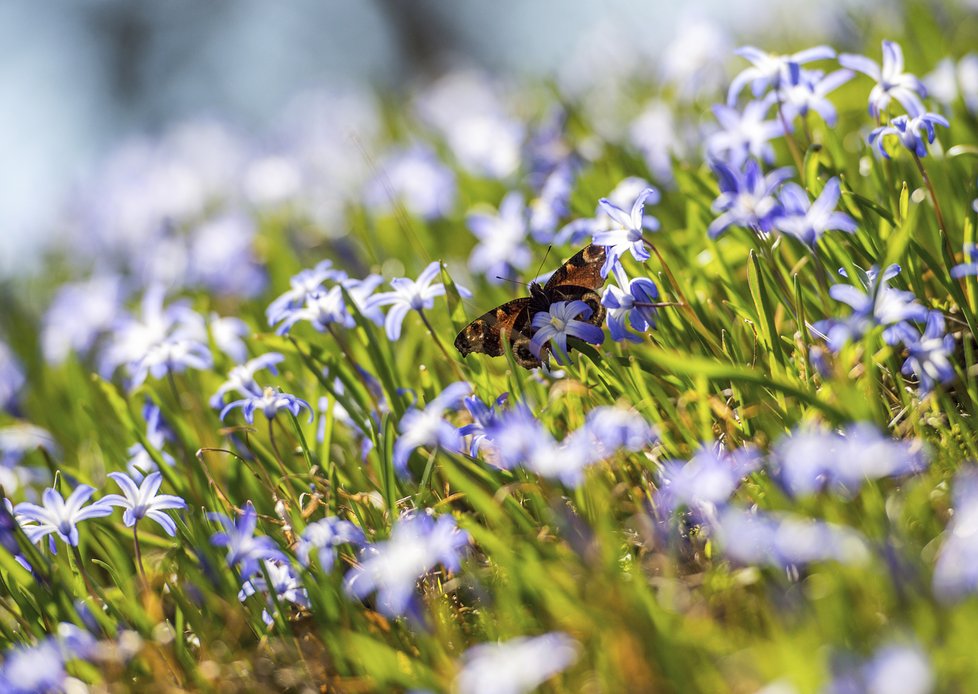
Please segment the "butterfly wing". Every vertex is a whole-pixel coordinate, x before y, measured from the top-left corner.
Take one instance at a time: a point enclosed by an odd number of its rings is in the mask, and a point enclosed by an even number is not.
[[[606,257],[606,247],[592,244],[582,249],[554,272],[543,288],[549,302],[583,300],[593,311],[587,322],[601,326],[605,317],[605,310],[600,301],[600,296],[597,291],[604,285],[605,281],[600,272]]]
[[[606,247],[592,244],[587,246],[573,256],[552,274],[544,286],[544,293],[550,294],[559,287],[570,285],[591,290],[595,290],[603,286],[605,281],[600,272],[606,257]]]
[[[492,357],[504,355],[502,333],[506,332],[512,341],[520,337],[524,337],[530,321],[530,308],[531,298],[521,297],[505,303],[487,312],[470,323],[457,335],[454,345],[463,356],[473,353],[482,353]]]

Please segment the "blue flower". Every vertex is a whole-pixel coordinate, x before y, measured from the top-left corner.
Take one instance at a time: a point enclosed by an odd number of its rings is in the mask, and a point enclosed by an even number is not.
[[[538,197],[532,199],[529,205],[529,214],[528,227],[534,240],[540,243],[551,243],[560,219],[570,213],[570,196],[572,191],[575,174],[575,168],[568,160],[560,164],[547,176]]]
[[[300,308],[305,303],[308,296],[320,291],[324,282],[329,281],[340,281],[347,278],[346,272],[332,269],[332,262],[324,259],[313,268],[302,270],[290,279],[290,289],[271,302],[266,310],[266,317],[270,326],[280,322],[283,318],[282,314],[292,309]]]
[[[245,419],[249,424],[253,423],[255,410],[260,410],[268,420],[272,420],[280,410],[285,409],[297,418],[300,411],[304,408],[310,412],[310,423],[314,416],[310,405],[304,400],[290,394],[278,391],[271,387],[265,387],[261,394],[254,394],[230,403],[221,410],[220,417],[223,421],[226,416],[232,409],[240,407],[243,411]]]
[[[869,560],[869,550],[863,537],[852,529],[790,514],[752,512],[729,505],[719,511],[716,519],[711,524],[711,529],[724,553],[736,562],[746,565],[765,565],[783,569],[794,566],[803,566],[814,562],[835,561],[846,564],[863,564]]]
[[[258,560],[272,560],[287,561],[286,557],[272,539],[266,536],[255,537],[257,522],[257,514],[252,503],[248,501],[239,517],[233,520],[221,513],[209,513],[208,517],[222,526],[224,530],[213,534],[210,539],[212,545],[227,548],[226,560],[229,568],[240,564],[241,575],[247,577],[259,571]]]
[[[721,214],[709,225],[708,233],[711,238],[716,238],[728,228],[735,225],[751,229],[758,233],[768,233],[773,229],[775,219],[782,211],[774,195],[776,189],[792,175],[788,168],[777,169],[765,175],[756,161],[750,159],[741,167],[732,167],[721,161],[712,161],[711,166],[719,184],[720,194],[713,203],[713,210]]]
[[[725,504],[737,489],[744,478],[759,467],[759,456],[756,450],[749,448],[738,449],[732,452],[724,450],[718,442],[711,445],[703,444],[689,461],[675,460],[665,461],[659,474],[659,483],[655,498],[656,506],[667,516],[682,506],[699,514],[712,515],[716,508]]]
[[[516,637],[500,643],[486,643],[471,647],[462,654],[460,670],[454,681],[454,690],[461,694],[525,694],[534,690],[550,678],[571,666],[578,658],[578,643],[567,634],[560,632],[552,632],[534,637]]]
[[[471,212],[467,215],[466,223],[479,242],[474,248],[469,259],[469,267],[471,271],[484,274],[489,282],[496,284],[503,280],[513,278],[519,270],[525,269],[531,260],[531,253],[526,241],[528,231],[527,218],[523,197],[519,192],[514,191],[507,194],[500,204],[498,214]]]
[[[126,527],[134,527],[143,517],[148,517],[158,523],[169,536],[176,536],[176,524],[163,510],[186,508],[186,503],[182,498],[172,495],[158,494],[162,481],[161,472],[154,472],[146,476],[138,487],[134,481],[121,472],[111,472],[107,475],[114,480],[123,491],[123,495],[111,494],[104,496],[99,503],[124,507],[123,521]]]
[[[791,496],[795,497],[813,494],[826,489],[847,496],[854,496],[866,481],[917,473],[925,469],[929,461],[928,453],[920,441],[905,442],[891,439],[869,424],[854,424],[840,432],[809,428],[795,430],[790,436],[782,437],[773,447],[770,464],[772,475]]]
[[[307,525],[301,534],[296,549],[296,555],[303,566],[309,566],[311,552],[315,551],[320,565],[324,572],[329,572],[334,564],[337,546],[348,544],[362,547],[367,542],[362,530],[351,522],[335,517],[327,517]]]
[[[654,282],[647,278],[634,278],[630,282],[622,266],[619,262],[612,269],[619,286],[610,286],[606,288],[601,300],[602,305],[608,310],[606,319],[612,339],[616,341],[627,340],[641,343],[641,337],[628,331],[625,324],[627,319],[636,331],[645,332],[655,327],[657,310],[655,305],[659,299],[658,289]]]
[[[491,406],[483,402],[479,397],[474,395],[464,399],[463,403],[472,418],[472,422],[458,429],[458,433],[462,436],[471,436],[470,445],[470,455],[474,457],[478,455],[479,451],[485,443],[490,443],[487,432],[495,425],[497,415],[495,410],[503,404],[508,398],[508,393],[502,393]]]
[[[931,73],[923,78],[929,96],[942,105],[948,108],[960,97],[971,114],[978,112],[978,56],[974,53],[968,53],[956,65],[953,59],[949,57],[942,59]]]
[[[276,330],[276,334],[283,335],[289,332],[295,323],[303,320],[308,321],[318,332],[325,332],[331,325],[339,325],[345,328],[351,328],[355,326],[355,320],[347,309],[341,286],[337,285],[325,291],[317,290],[306,295],[305,303],[302,307],[290,309],[283,309],[278,315],[277,320],[281,321]]]
[[[176,437],[172,430],[163,419],[161,409],[148,398],[143,407],[143,417],[146,423],[146,438],[148,443],[159,452],[163,460],[172,467],[176,462],[170,454],[162,450],[167,441],[174,441]],[[140,481],[144,475],[157,469],[157,464],[143,444],[138,442],[129,447],[127,452],[130,457],[127,463],[127,470],[132,479]]]
[[[945,540],[938,553],[933,578],[933,590],[935,597],[943,601],[953,601],[978,591],[978,532],[974,532],[978,525],[978,473],[973,467],[957,474],[954,484],[953,505],[954,514],[945,534]]]
[[[789,69],[787,81],[783,82],[777,92],[777,99],[783,115],[789,122],[800,116],[805,116],[810,110],[818,113],[829,126],[834,126],[837,119],[837,113],[833,104],[826,98],[828,94],[841,86],[853,77],[853,72],[849,70],[838,70],[826,75],[821,71],[813,71],[803,70],[794,65]]]
[[[959,278],[978,275],[978,244],[965,244],[964,251],[965,262],[958,264],[951,268],[950,273],[950,277]]]
[[[88,352],[101,334],[109,330],[119,315],[123,299],[122,282],[119,277],[112,275],[101,275],[82,282],[65,284],[61,286],[44,315],[41,339],[43,354],[48,363],[60,364],[73,352],[84,354]]]
[[[441,263],[433,260],[422,272],[416,281],[404,277],[392,279],[390,283],[394,291],[375,294],[365,303],[367,311],[382,306],[391,306],[384,321],[386,334],[391,341],[399,340],[404,319],[410,310],[421,311],[434,307],[434,298],[446,294],[443,283],[433,283],[440,271]],[[459,292],[463,297],[470,297],[472,293],[460,285],[456,285]]]
[[[609,458],[619,451],[637,452],[645,449],[656,440],[656,433],[644,418],[634,410],[612,406],[599,406],[588,412],[583,429],[584,434],[590,441],[590,461],[597,462]]]
[[[264,289],[266,278],[264,268],[257,260],[254,248],[258,227],[252,217],[239,211],[222,213],[196,226],[190,235],[184,281],[193,286],[204,286],[219,295],[255,297]]]
[[[822,45],[803,50],[790,55],[780,55],[766,52],[752,46],[745,46],[737,49],[735,53],[751,62],[753,67],[746,68],[733,79],[728,90],[727,104],[731,106],[735,104],[737,97],[746,85],[750,84],[752,93],[755,98],[761,98],[768,89],[781,87],[789,78],[789,72],[799,65],[818,60],[834,58],[837,53],[831,47]]]
[[[85,507],[85,503],[94,495],[95,488],[83,484],[77,486],[66,500],[53,488],[46,488],[42,495],[43,507],[26,501],[16,505],[14,514],[32,543],[36,543],[48,535],[55,534],[70,546],[77,546],[79,541],[77,524],[85,520],[106,516],[112,513],[113,507],[100,500]],[[25,521],[32,522],[24,525]]]
[[[850,306],[853,310],[851,315],[842,320],[830,319],[816,322],[812,327],[813,333],[826,339],[827,346],[834,352],[839,352],[846,343],[860,339],[875,326],[883,326],[883,340],[890,345],[916,340],[917,332],[910,322],[927,320],[928,310],[917,302],[915,297],[911,292],[894,289],[887,283],[901,271],[900,266],[893,264],[880,275],[874,268],[859,277],[860,286],[841,284],[834,285],[828,290],[831,297]]]
[[[389,539],[369,546],[363,550],[360,563],[347,574],[346,587],[350,594],[361,599],[376,591],[377,610],[392,618],[410,613],[416,592],[417,582],[439,564],[452,571],[459,570],[461,553],[469,541],[468,534],[458,529],[454,518],[447,514],[435,519],[428,510],[421,512],[410,512],[394,523]]]
[[[945,321],[940,311],[930,311],[927,316],[924,333],[916,340],[907,342],[908,356],[901,370],[904,375],[914,375],[918,380],[921,395],[925,395],[934,389],[936,385],[947,383],[956,378],[952,359],[955,343],[953,336],[945,333]]]
[[[13,694],[39,694],[63,691],[66,675],[64,667],[64,657],[61,650],[53,639],[44,639],[34,646],[21,646],[6,651],[0,669],[0,690]]]
[[[234,317],[222,317],[215,313],[211,313],[209,323],[211,334],[217,347],[236,363],[241,363],[247,359],[247,346],[244,339],[252,333],[252,329],[241,319]]]
[[[854,694],[892,692],[903,694],[930,694],[934,691],[935,679],[932,668],[925,653],[915,644],[888,644],[878,649],[869,660],[863,663],[852,664],[846,659],[839,659],[846,664],[836,669],[832,681],[822,690],[823,694]]]
[[[569,363],[567,337],[573,337],[594,344],[601,344],[605,338],[601,328],[585,321],[594,311],[584,301],[575,300],[570,302],[560,301],[551,304],[548,311],[535,313],[530,326],[536,330],[530,342],[530,350],[537,358],[541,358],[543,347],[549,342],[551,351],[559,363]],[[585,320],[576,320],[582,316]]]
[[[455,175],[451,169],[439,161],[435,153],[428,146],[417,145],[389,154],[379,165],[379,172],[365,187],[364,202],[376,212],[389,212],[396,202],[401,202],[410,213],[426,220],[433,220],[443,217],[450,212],[456,197]]]
[[[738,167],[752,157],[770,163],[774,158],[774,150],[769,140],[785,135],[785,125],[779,121],[765,119],[772,104],[772,99],[761,101],[753,101],[747,104],[741,112],[734,108],[721,104],[715,104],[712,110],[722,129],[709,136],[706,145],[707,152],[710,158],[722,160],[733,166]]]
[[[46,469],[22,464],[24,457],[30,452],[41,449],[57,456],[60,450],[51,433],[39,427],[25,423],[15,423],[0,429],[0,486],[9,494],[24,486],[39,482],[46,482],[50,477]]]
[[[225,396],[229,393],[234,392],[245,396],[256,395],[262,392],[262,388],[255,380],[255,374],[259,371],[267,369],[274,375],[279,374],[276,365],[285,360],[284,355],[276,352],[270,352],[252,359],[243,364],[233,367],[229,373],[227,379],[218,389],[210,399],[210,406],[216,409],[223,406]]]
[[[593,244],[606,247],[606,259],[601,271],[601,276],[606,277],[625,252],[630,251],[633,258],[638,262],[645,262],[651,256],[645,244],[643,233],[647,223],[644,211],[646,202],[650,199],[658,200],[658,192],[650,187],[641,191],[635,199],[629,213],[607,198],[603,198],[599,201],[600,209],[611,219],[611,227],[593,233]]]
[[[24,385],[26,380],[22,367],[20,363],[6,344],[0,340],[0,409],[10,410],[16,402],[19,392]]]
[[[310,608],[310,603],[307,592],[301,580],[290,563],[283,560],[263,560],[262,564],[271,582],[270,585],[262,571],[257,571],[244,582],[238,594],[239,601],[244,602],[248,597],[260,593],[266,596],[266,606],[262,613],[263,621],[270,626],[275,621],[268,609],[275,609],[275,603],[276,599],[288,602],[303,608]]]
[[[912,117],[925,112],[921,99],[926,96],[926,89],[919,79],[912,74],[904,72],[904,60],[901,47],[895,42],[883,40],[882,44],[883,62],[881,66],[865,56],[850,54],[840,54],[838,60],[842,66],[862,73],[877,81],[869,96],[869,113],[878,119],[881,113],[889,106],[891,99],[897,99]]]
[[[934,125],[949,127],[949,122],[942,115],[931,113],[922,113],[916,116],[899,115],[891,119],[887,125],[876,128],[869,134],[869,144],[875,145],[880,154],[886,158],[890,158],[884,147],[884,138],[890,135],[897,136],[906,149],[921,157],[927,156],[927,149],[925,143],[933,143],[936,136]]]
[[[382,325],[384,321],[384,313],[377,307],[368,308],[367,304],[370,298],[383,282],[383,277],[378,274],[371,274],[361,279],[351,278],[343,279],[340,283],[353,305],[363,317],[378,325]]]
[[[565,225],[553,238],[553,242],[558,245],[569,245],[578,246],[599,232],[612,230],[619,225],[608,213],[600,202],[596,207],[595,217],[577,219]],[[617,208],[622,210],[633,205],[638,196],[651,187],[648,181],[639,177],[632,176],[622,179],[608,195],[607,199]],[[659,221],[654,216],[645,214],[642,219],[642,228],[647,231],[656,231],[660,226]],[[654,192],[645,199],[645,204],[657,204],[660,199],[659,193],[652,188]]]
[[[856,223],[848,214],[835,210],[841,194],[838,178],[832,178],[826,184],[816,200],[811,202],[805,190],[795,183],[788,183],[782,189],[779,196],[782,212],[773,220],[774,227],[780,231],[796,238],[803,243],[814,248],[825,231],[836,230],[852,233],[857,229]]]
[[[400,421],[398,429],[401,434],[395,442],[393,450],[393,466],[399,475],[405,475],[410,454],[419,446],[438,446],[444,450],[458,452],[462,450],[462,439],[457,428],[443,419],[445,411],[457,409],[465,398],[471,391],[471,386],[464,382],[456,382],[446,387],[443,392],[426,405],[424,409],[412,408],[405,412]]]

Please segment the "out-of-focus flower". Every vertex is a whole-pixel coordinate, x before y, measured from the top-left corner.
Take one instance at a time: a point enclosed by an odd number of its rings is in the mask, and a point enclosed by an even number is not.
[[[937,385],[951,382],[955,377],[955,370],[951,359],[955,344],[953,336],[945,333],[945,321],[940,311],[929,311],[924,331],[920,338],[907,343],[908,357],[901,370],[904,375],[913,375],[919,380],[919,391],[922,396],[933,390]]]
[[[569,200],[572,190],[576,167],[569,161],[560,164],[547,176],[538,196],[530,201],[528,227],[533,239],[539,243],[550,243],[561,219],[570,212]]]
[[[274,624],[274,619],[268,609],[275,609],[276,599],[288,602],[302,608],[310,608],[310,603],[307,592],[300,578],[292,566],[288,561],[266,559],[261,562],[265,572],[257,571],[243,583],[238,595],[239,600],[243,602],[249,597],[256,594],[264,594],[266,598],[266,606],[262,612],[263,621],[268,625]],[[266,572],[270,582],[264,577]]]
[[[765,52],[753,46],[744,46],[733,52],[753,63],[751,67],[745,69],[732,80],[728,92],[727,102],[731,107],[736,103],[737,97],[746,85],[750,84],[752,93],[755,98],[761,98],[767,90],[780,88],[791,79],[791,70],[797,70],[797,66],[813,61],[834,58],[836,54],[835,50],[828,46],[822,45],[803,50],[790,55],[782,55]]]
[[[878,649],[869,660],[861,664],[843,668],[823,690],[821,694],[883,694],[887,692],[900,692],[900,694],[930,694],[934,689],[935,677],[927,657],[920,647],[914,644],[889,644]]]
[[[895,42],[883,40],[882,45],[883,62],[881,66],[865,56],[850,54],[840,54],[838,60],[843,67],[863,73],[876,81],[869,97],[869,113],[877,118],[886,110],[892,99],[896,99],[907,111],[912,116],[916,116],[924,112],[924,107],[920,99],[926,96],[926,89],[919,79],[912,74],[904,72],[904,60],[901,47]]]
[[[643,450],[656,440],[656,433],[645,419],[637,411],[615,406],[599,406],[588,412],[584,426],[579,431],[590,443],[589,457],[594,463],[609,458],[619,451],[636,452]]]
[[[305,303],[301,308],[285,309],[278,315],[281,322],[276,329],[276,333],[280,335],[287,334],[298,321],[308,321],[318,332],[324,332],[334,325],[338,325],[345,328],[351,328],[356,325],[353,316],[348,312],[340,284],[336,285],[325,291],[316,291],[307,295]]]
[[[960,97],[971,114],[978,112],[978,54],[970,53],[961,58],[957,65],[950,56],[940,61],[934,71],[923,78],[928,94],[936,101],[948,108]]]
[[[384,321],[384,315],[378,306],[368,307],[369,299],[385,280],[378,274],[370,274],[363,278],[346,278],[339,283],[349,298],[350,302],[363,317],[378,325],[382,325]]]
[[[173,520],[162,511],[186,508],[186,503],[182,498],[172,495],[158,494],[163,479],[160,472],[152,472],[144,478],[139,486],[122,472],[111,472],[107,475],[114,480],[123,491],[123,495],[113,494],[106,495],[100,499],[100,503],[124,508],[123,521],[126,527],[134,527],[143,517],[148,517],[160,525],[166,533],[172,537],[176,535],[176,526]]]
[[[691,101],[705,95],[712,95],[722,89],[727,78],[725,63],[732,47],[730,32],[724,27],[703,17],[687,16],[678,25],[669,44],[661,52],[661,73],[665,82],[675,87],[680,98]]]
[[[795,183],[787,183],[781,190],[779,197],[782,210],[773,223],[776,229],[797,239],[810,247],[814,248],[825,231],[835,230],[853,233],[857,228],[856,222],[848,214],[836,210],[840,195],[840,186],[837,178],[833,178],[828,181],[815,201],[811,202],[805,190]]]
[[[809,111],[814,111],[820,115],[827,125],[834,126],[837,119],[837,112],[834,105],[828,100],[827,95],[854,77],[851,70],[838,70],[826,75],[821,71],[803,70],[794,65],[788,71],[788,80],[782,83],[776,94],[778,104],[785,119],[791,122],[797,117],[807,115]]]
[[[213,395],[210,400],[211,407],[218,408],[224,406],[224,398],[228,393],[235,392],[241,395],[248,396],[260,394],[263,389],[255,380],[255,374],[261,370],[267,369],[276,376],[278,372],[276,365],[285,360],[284,355],[276,352],[270,352],[252,359],[231,369],[226,380]]]
[[[122,282],[119,277],[111,275],[101,275],[82,282],[61,285],[44,316],[41,339],[44,356],[49,363],[60,364],[73,352],[84,355],[91,349],[98,337],[112,327],[120,312],[123,296]]]
[[[929,113],[921,113],[915,116],[900,115],[891,119],[887,125],[876,128],[869,134],[869,143],[875,146],[879,153],[886,158],[891,158],[884,147],[884,139],[888,136],[897,136],[906,149],[920,157],[926,156],[927,150],[925,139],[927,143],[933,143],[936,137],[935,125],[949,126],[948,120],[939,114]]]
[[[222,421],[232,409],[241,407],[246,421],[252,425],[255,411],[261,411],[269,421],[274,419],[280,410],[286,410],[296,417],[304,407],[310,414],[310,423],[314,416],[311,408],[306,401],[290,394],[278,391],[271,387],[265,387],[260,394],[254,393],[250,394],[244,398],[229,403],[221,410],[220,417]]]
[[[36,543],[48,535],[55,534],[70,546],[77,546],[79,541],[77,524],[85,520],[106,516],[112,513],[113,507],[100,500],[84,506],[95,492],[93,487],[83,484],[77,486],[66,500],[53,488],[46,488],[42,495],[42,506],[27,502],[23,502],[15,506],[15,515],[32,543]],[[53,537],[51,544],[53,549]]]
[[[784,569],[790,566],[803,566],[814,562],[833,561],[849,564],[861,564],[869,559],[869,551],[865,541],[859,533],[848,528],[794,515],[753,512],[729,506],[720,510],[711,527],[724,553],[736,562],[747,565],[766,565]]]
[[[429,147],[418,145],[391,154],[379,164],[377,175],[365,186],[364,202],[376,211],[385,212],[390,211],[396,202],[401,202],[410,213],[427,220],[443,217],[450,211],[456,196],[455,176],[451,169],[440,162],[434,152]]]
[[[2,666],[0,666],[0,690],[14,694],[31,694],[62,691],[66,676],[62,651],[52,639],[44,639],[36,645],[18,647],[5,652]]]
[[[774,160],[774,151],[770,141],[775,138],[785,135],[785,125],[777,120],[767,119],[767,115],[771,108],[772,100],[768,99],[761,101],[751,101],[741,111],[723,104],[715,104],[712,110],[722,129],[709,136],[706,143],[707,154],[712,159],[723,161],[734,167],[741,167],[750,157],[770,163]]]
[[[188,368],[203,370],[210,368],[212,361],[207,342],[206,324],[203,318],[183,302],[175,302],[164,308],[165,288],[155,285],[146,290],[142,303],[140,319],[127,318],[120,321],[112,340],[103,356],[101,366],[103,373],[110,373],[124,364],[130,376],[130,388],[139,385],[150,375],[158,379],[169,373],[178,373]]]
[[[925,469],[929,461],[928,451],[919,441],[899,441],[888,438],[873,426],[865,423],[852,425],[841,432],[828,431],[815,428],[802,428],[781,439],[774,445],[771,458],[772,473],[789,494],[796,496],[811,494],[827,489],[849,496],[855,495],[865,481],[917,473]]]
[[[311,269],[303,269],[290,279],[290,289],[282,294],[270,303],[266,310],[266,315],[269,325],[279,323],[290,310],[301,308],[309,296],[320,292],[324,282],[330,281],[338,282],[347,278],[346,272],[332,268],[332,262],[324,259]]]
[[[473,646],[464,652],[461,659],[461,668],[455,680],[455,687],[459,694],[523,694],[533,691],[544,682],[573,664],[579,655],[576,641],[563,632],[552,632],[536,637],[517,637],[501,643],[489,643]]]
[[[440,563],[453,572],[458,570],[462,551],[469,541],[468,533],[459,530],[453,517],[444,514],[436,519],[426,511],[408,513],[395,523],[389,539],[366,547],[363,551],[360,563],[347,574],[346,584],[348,592],[361,599],[376,591],[377,610],[391,617],[402,616],[409,613],[415,595],[417,582]]]
[[[258,262],[253,247],[257,229],[254,221],[242,212],[233,212],[223,214],[205,222],[191,231],[186,282],[193,286],[202,286],[220,295],[254,297],[262,291],[266,282],[265,272]]]
[[[335,517],[327,517],[318,521],[308,524],[300,536],[296,549],[296,555],[303,566],[308,566],[310,561],[310,554],[315,551],[320,566],[325,573],[330,571],[336,559],[336,548],[341,545],[346,544],[362,547],[366,542],[363,531],[351,522]]]
[[[34,450],[43,449],[57,456],[60,449],[52,435],[44,429],[25,423],[15,423],[0,429],[0,484],[8,494],[15,492],[19,488],[33,483],[46,481],[50,476],[46,470],[21,464],[24,457]]]
[[[828,290],[831,297],[850,306],[853,310],[852,314],[844,319],[829,319],[816,322],[812,327],[814,333],[825,338],[828,348],[837,353],[846,343],[860,339],[876,326],[883,326],[883,340],[890,345],[916,341],[917,333],[911,322],[921,322],[927,319],[928,310],[917,302],[915,297],[910,291],[896,290],[887,283],[901,271],[900,266],[893,264],[880,275],[874,267],[869,272],[862,272],[857,279],[860,286],[843,284],[834,285]]]
[[[499,94],[498,86],[482,73],[457,71],[438,80],[420,93],[417,104],[422,118],[440,131],[461,166],[473,174],[495,178],[506,178],[516,171],[520,162],[520,152],[525,133],[523,125],[507,113]]]
[[[583,300],[553,302],[547,312],[538,312],[532,317],[531,325],[536,331],[531,339],[529,347],[531,351],[537,358],[541,358],[544,345],[549,343],[551,351],[559,363],[569,363],[567,344],[568,337],[572,337],[594,344],[601,344],[605,338],[601,328],[585,321],[590,317],[593,311]],[[580,316],[585,320],[577,320]]]
[[[637,278],[630,280],[619,262],[612,268],[618,287],[611,285],[606,288],[601,300],[602,305],[608,310],[606,319],[612,339],[616,341],[627,340],[641,343],[641,337],[629,332],[626,327],[626,319],[635,330],[642,333],[655,328],[657,310],[655,305],[659,300],[658,289],[654,282],[647,278]]]
[[[526,211],[522,195],[515,191],[507,194],[500,204],[497,214],[481,212],[470,212],[466,219],[468,227],[479,240],[469,257],[469,269],[475,272],[484,274],[489,282],[495,284],[507,279],[511,279],[521,270],[525,269],[531,259],[530,248],[525,244],[528,231]]]
[[[391,279],[390,284],[395,291],[376,293],[366,301],[365,306],[368,311],[381,306],[391,306],[387,313],[384,321],[386,334],[391,341],[399,340],[404,319],[409,311],[414,310],[420,312],[434,307],[434,297],[445,295],[445,286],[441,283],[434,283],[434,279],[439,275],[441,265],[439,261],[433,261],[422,272],[416,281],[405,277]],[[462,297],[470,297],[472,293],[460,285],[455,285]]]
[[[670,105],[657,99],[648,103],[640,114],[631,124],[628,131],[630,143],[641,152],[650,171],[656,180],[666,185],[673,181],[672,165],[672,157],[682,155],[683,146],[680,134],[677,130],[676,120]]]
[[[444,412],[458,408],[465,397],[471,393],[471,386],[464,382],[456,382],[448,386],[422,409],[410,408],[402,417],[398,428],[400,435],[393,445],[393,465],[398,474],[403,475],[408,471],[407,465],[411,453],[420,446],[437,446],[444,450],[458,452],[464,448],[458,429],[444,419]]]
[[[713,210],[721,214],[709,225],[708,233],[711,238],[716,238],[731,226],[741,226],[762,234],[769,233],[774,227],[774,221],[781,211],[780,206],[774,194],[778,187],[792,175],[788,168],[777,169],[765,175],[756,161],[750,159],[741,167],[732,167],[721,161],[712,161],[711,166],[719,184],[720,194],[713,203]]]
[[[161,409],[150,400],[146,400],[143,409],[143,416],[147,426],[146,433],[147,442],[158,451],[163,461],[172,467],[176,462],[171,455],[163,450],[164,444],[176,438],[172,430],[163,419]],[[142,443],[135,443],[127,451],[130,457],[127,463],[127,470],[132,480],[141,481],[143,476],[158,469],[157,463]]]
[[[971,468],[956,475],[953,490],[953,504],[954,514],[946,532],[946,537],[937,557],[933,578],[933,593],[939,600],[952,601],[978,591],[978,472]]]
[[[22,367],[13,353],[4,342],[0,340],[0,409],[11,409],[15,403],[19,392],[26,382]]]
[[[471,436],[469,452],[471,456],[476,457],[484,444],[489,443],[487,431],[494,426],[496,418],[496,408],[501,406],[508,398],[508,393],[503,393],[494,401],[493,405],[487,405],[477,396],[473,395],[465,398],[463,403],[472,418],[472,422],[459,428],[458,433],[462,436]]]
[[[248,350],[243,338],[250,335],[252,331],[248,324],[236,317],[222,317],[212,312],[209,323],[212,338],[216,346],[233,361],[240,364],[247,359]]]
[[[239,564],[242,577],[248,577],[259,571],[258,561],[263,560],[288,561],[285,556],[273,540],[266,536],[254,537],[257,524],[257,514],[252,503],[248,500],[241,515],[233,520],[221,513],[209,513],[208,517],[222,526],[224,530],[211,536],[210,541],[215,546],[228,548],[226,558],[228,566],[233,567]]]
[[[727,452],[718,442],[711,445],[703,444],[689,461],[675,460],[665,461],[659,474],[659,487],[655,497],[657,505],[666,516],[683,506],[698,514],[711,517],[716,508],[727,502],[747,475],[759,468],[759,453],[753,448],[743,448]]]
[[[978,244],[965,244],[964,251],[965,262],[958,264],[951,268],[950,273],[951,277],[957,278],[978,275]]]

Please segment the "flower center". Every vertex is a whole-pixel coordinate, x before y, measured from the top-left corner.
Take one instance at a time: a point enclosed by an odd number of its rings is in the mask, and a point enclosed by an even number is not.
[[[550,324],[559,332],[563,332],[566,327],[566,322],[561,318],[557,316],[552,316],[550,320]]]

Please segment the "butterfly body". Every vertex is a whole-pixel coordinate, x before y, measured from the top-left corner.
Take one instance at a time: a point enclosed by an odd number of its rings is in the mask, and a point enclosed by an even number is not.
[[[593,310],[587,322],[600,326],[606,316],[597,290],[605,283],[599,272],[605,260],[605,247],[589,245],[577,253],[553,273],[545,285],[529,283],[530,296],[517,298],[492,309],[470,323],[456,337],[454,344],[463,357],[474,352],[494,357],[505,354],[503,335],[507,335],[516,362],[528,369],[540,366],[542,362],[528,349],[535,330],[531,324],[533,316],[540,312],[547,312],[552,304],[561,301],[583,300]]]

